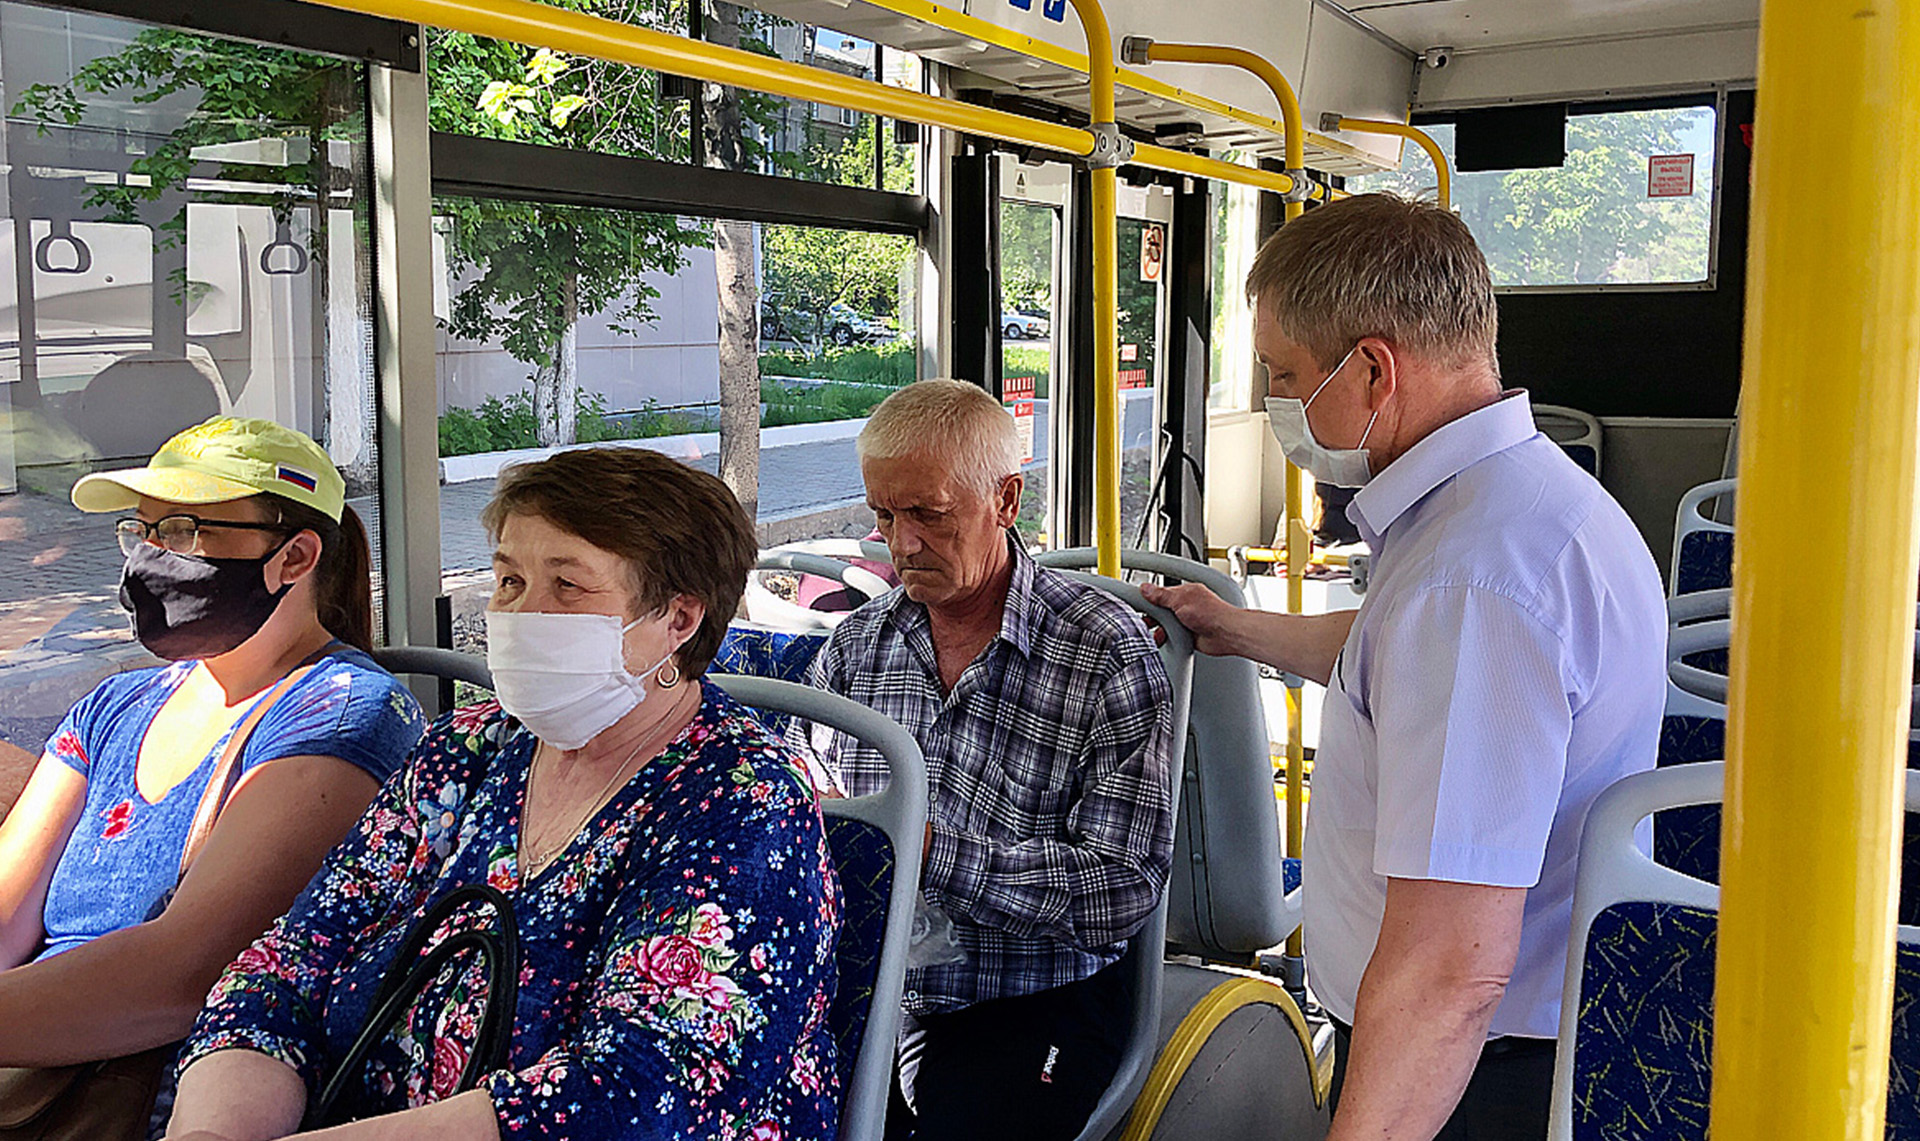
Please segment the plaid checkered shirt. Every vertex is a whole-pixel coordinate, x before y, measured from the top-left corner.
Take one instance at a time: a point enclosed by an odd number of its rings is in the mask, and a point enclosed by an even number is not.
[[[928,763],[932,838],[922,877],[926,898],[952,916],[966,961],[909,971],[905,1007],[916,1016],[1036,992],[1085,978],[1118,959],[1128,938],[1144,923],[1167,885],[1173,842],[1169,681],[1152,639],[1132,609],[1112,597],[1037,565],[1014,543],[1015,560],[1000,633],[944,692],[926,610],[897,590],[860,608],[837,628],[811,667],[812,683],[862,703],[902,724],[920,743]],[[879,753],[825,726],[797,724],[789,734],[851,796],[884,788],[888,767]]]

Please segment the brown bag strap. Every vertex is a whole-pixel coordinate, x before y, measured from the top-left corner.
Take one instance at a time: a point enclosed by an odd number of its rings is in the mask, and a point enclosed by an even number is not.
[[[316,662],[327,654],[325,649],[295,669],[257,700],[233,730],[216,762],[194,817],[183,852],[177,882],[183,882],[223,810],[237,783],[240,758],[253,731],[271,708],[282,696],[315,668]]]

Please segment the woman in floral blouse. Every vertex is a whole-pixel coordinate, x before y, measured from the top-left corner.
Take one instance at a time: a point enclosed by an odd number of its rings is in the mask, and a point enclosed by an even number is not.
[[[188,1043],[171,1136],[240,1141],[288,1135],[365,1022],[375,993],[415,920],[456,887],[486,882],[510,898],[520,934],[522,961],[509,1065],[457,1093],[485,1000],[485,974],[471,955],[444,971],[352,1079],[343,1102],[353,1120],[325,1137],[548,1138],[831,1138],[838,1118],[834,1045],[828,1021],[840,903],[818,806],[793,758],[722,692],[699,681],[736,607],[756,550],[751,524],[721,481],[642,449],[573,450],[508,472],[483,517],[497,544],[488,654],[500,701],[462,709],[437,724],[289,913],[226,971]]]

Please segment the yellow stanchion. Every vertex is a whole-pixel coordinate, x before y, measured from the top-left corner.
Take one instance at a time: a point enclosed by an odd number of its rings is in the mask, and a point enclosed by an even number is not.
[[[1840,5],[1818,0],[1770,0],[1762,6],[1734,583],[1727,777],[1710,1132],[1717,1141],[1880,1141],[1888,1089],[1897,863],[1914,637],[1916,437],[1920,430],[1920,68],[1920,7],[1877,0]],[[1813,586],[1807,581],[1807,519],[1824,518],[1847,553]]]
[[[1097,574],[1117,578],[1120,574],[1120,464],[1118,400],[1117,268],[1117,168],[1121,144],[1116,122],[1116,64],[1109,25],[1098,0],[1071,0],[1086,36],[1095,160],[1090,164],[1093,243],[1092,256],[1094,325],[1094,493],[1093,516]],[[1113,147],[1113,161],[1102,161],[1100,149],[1103,141]]]
[[[1407,124],[1339,117],[1334,125],[1340,130],[1396,136],[1413,141],[1425,151],[1435,166],[1437,177],[1437,203],[1444,209],[1450,209],[1450,169],[1446,156],[1437,143],[1427,132]]]

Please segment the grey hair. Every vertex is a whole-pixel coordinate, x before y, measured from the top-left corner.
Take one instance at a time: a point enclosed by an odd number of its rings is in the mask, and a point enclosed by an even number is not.
[[[1245,284],[1250,303],[1268,302],[1283,334],[1309,351],[1320,365],[1330,365],[1366,336],[1380,337],[1400,348],[1461,368],[1484,363],[1498,375],[1496,350],[1498,314],[1488,265],[1463,221],[1436,203],[1365,193],[1312,210],[1281,227],[1259,250]]]
[[[1020,472],[1021,448],[1012,417],[991,394],[976,384],[950,379],[929,379],[907,385],[889,396],[875,409],[856,439],[857,459],[896,459],[922,453],[943,458],[955,479],[986,498],[995,495],[1004,479]]]

